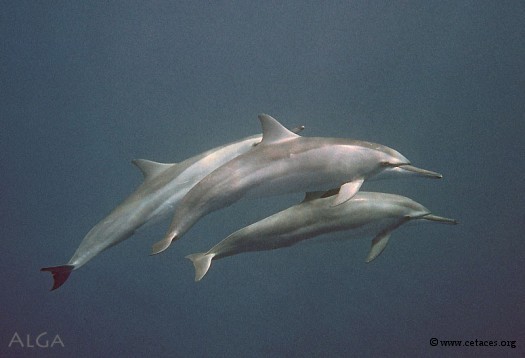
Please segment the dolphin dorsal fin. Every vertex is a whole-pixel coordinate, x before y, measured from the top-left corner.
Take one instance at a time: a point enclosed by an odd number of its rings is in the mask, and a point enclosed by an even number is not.
[[[316,199],[327,198],[338,194],[339,192],[339,188],[334,188],[334,189],[318,191],[310,191],[305,194],[304,197],[303,201],[300,203],[306,203],[307,201],[311,201]]]
[[[258,117],[261,123],[262,127],[263,135],[261,143],[265,143],[265,144],[278,142],[299,137],[301,137],[286,128],[281,124],[277,120],[270,116],[265,114],[260,114]]]
[[[311,192],[306,192],[303,201],[300,203],[303,203],[317,199],[322,197],[323,194],[325,194],[325,191],[315,191]]]
[[[163,172],[167,169],[177,164],[172,163],[160,163],[144,159],[136,159],[131,162],[140,169],[143,174],[145,180],[148,180],[158,175]]]
[[[321,198],[327,198],[338,194],[340,188],[335,188],[327,191],[318,191],[306,192],[303,201],[300,203],[302,203],[310,201]]]

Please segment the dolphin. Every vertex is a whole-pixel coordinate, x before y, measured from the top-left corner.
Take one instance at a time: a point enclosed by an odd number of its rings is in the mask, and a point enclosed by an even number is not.
[[[182,200],[175,214],[170,227],[163,240],[153,245],[152,254],[160,253],[169,247],[172,241],[179,238],[187,231],[202,217],[213,211],[227,207],[246,196],[257,197],[299,192],[326,190],[336,187],[341,187],[331,205],[339,205],[351,199],[357,192],[365,179],[369,179],[379,174],[416,175],[432,178],[442,178],[441,174],[411,166],[409,160],[395,150],[379,144],[356,140],[334,138],[302,137],[288,130],[272,117],[264,113],[258,116],[262,126],[263,134],[261,143],[252,150],[239,156],[213,171],[190,190]]]
[[[329,233],[343,231],[349,233],[344,239],[349,239],[373,236],[372,247],[365,262],[371,262],[384,251],[393,230],[410,221],[422,220],[439,222],[449,224],[457,224],[456,220],[442,217],[431,214],[429,210],[420,204],[406,197],[392,194],[373,192],[359,192],[351,199],[338,206],[333,206],[334,196],[329,194],[315,193],[308,193],[303,202],[236,231],[220,242],[205,253],[197,253],[185,256],[193,262],[195,269],[195,281],[200,281],[209,269],[211,261],[242,253],[277,249],[294,245],[305,240]]]
[[[125,240],[133,235],[137,229],[146,224],[158,221],[167,215],[173,212],[179,202],[191,188],[209,173],[239,155],[248,151],[261,142],[261,134],[248,137],[207,151],[178,163],[159,163],[143,159],[136,159],[131,162],[141,170],[144,176],[144,181],[134,192],[88,232],[67,264],[59,266],[41,268],[41,271],[48,271],[52,273],[54,281],[52,290],[57,289],[67,280],[72,271],[79,268],[103,251]],[[305,126],[298,126],[291,131],[297,132],[303,130]]]

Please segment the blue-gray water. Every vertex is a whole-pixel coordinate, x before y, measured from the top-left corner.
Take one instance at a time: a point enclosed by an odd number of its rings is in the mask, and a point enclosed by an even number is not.
[[[525,4],[519,1],[366,2],[265,2],[257,5],[239,1],[209,3],[197,2],[10,1],[2,4],[0,27],[1,41],[1,250],[0,356],[14,357],[39,356],[66,357],[121,356],[196,357],[503,356],[525,355],[524,197],[525,73]],[[184,255],[207,249],[233,231],[301,200],[300,194],[240,203],[207,216],[164,254],[148,257],[151,245],[162,237],[170,220],[146,228],[124,243],[107,251],[71,275],[63,287],[50,293],[51,276],[38,269],[67,262],[87,231],[139,185],[142,175],[129,163],[134,157],[174,163],[213,147],[260,131],[257,113],[270,113],[289,127],[305,124],[304,136],[350,137],[381,143],[397,149],[418,166],[443,173],[442,181],[410,179],[366,184],[363,188],[411,196],[437,214],[458,219],[458,227],[426,223],[397,229],[383,255],[369,265],[364,263],[371,241],[367,239],[242,255],[215,262],[202,282],[193,283],[193,267]],[[429,339],[450,340],[516,341],[516,347],[431,347]],[[41,345],[58,337],[64,346],[39,347],[34,340],[42,332]],[[12,342],[16,333],[23,342]]]

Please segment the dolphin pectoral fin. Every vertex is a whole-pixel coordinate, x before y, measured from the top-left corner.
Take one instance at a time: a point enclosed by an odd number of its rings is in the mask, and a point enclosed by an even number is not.
[[[372,261],[380,255],[383,251],[388,243],[389,239],[391,235],[391,231],[387,230],[380,233],[372,240],[372,246],[367,258],[366,261],[368,263]]]
[[[343,184],[339,190],[339,192],[335,198],[331,206],[337,206],[344,203],[352,198],[358,192],[364,181],[362,178]]]
[[[191,254],[185,257],[186,258],[191,260],[194,266],[195,270],[195,282],[200,281],[210,268],[211,262],[215,254],[195,253],[196,254]]]
[[[160,253],[164,251],[170,246],[172,241],[177,239],[177,235],[173,236],[170,235],[159,241],[153,245],[152,246],[152,251],[150,255],[155,255]]]
[[[46,271],[51,272],[54,282],[51,291],[56,289],[63,285],[68,278],[72,271],[74,270],[75,266],[71,265],[63,265],[59,266],[42,268],[41,271],[46,272]]]

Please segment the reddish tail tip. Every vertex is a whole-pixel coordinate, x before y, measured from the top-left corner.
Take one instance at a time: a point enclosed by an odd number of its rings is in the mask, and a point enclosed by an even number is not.
[[[51,291],[56,289],[60,287],[68,278],[72,271],[73,271],[74,267],[73,265],[61,265],[63,266],[50,267],[42,268],[41,271],[50,271],[53,276],[54,281],[53,286],[51,289]]]

